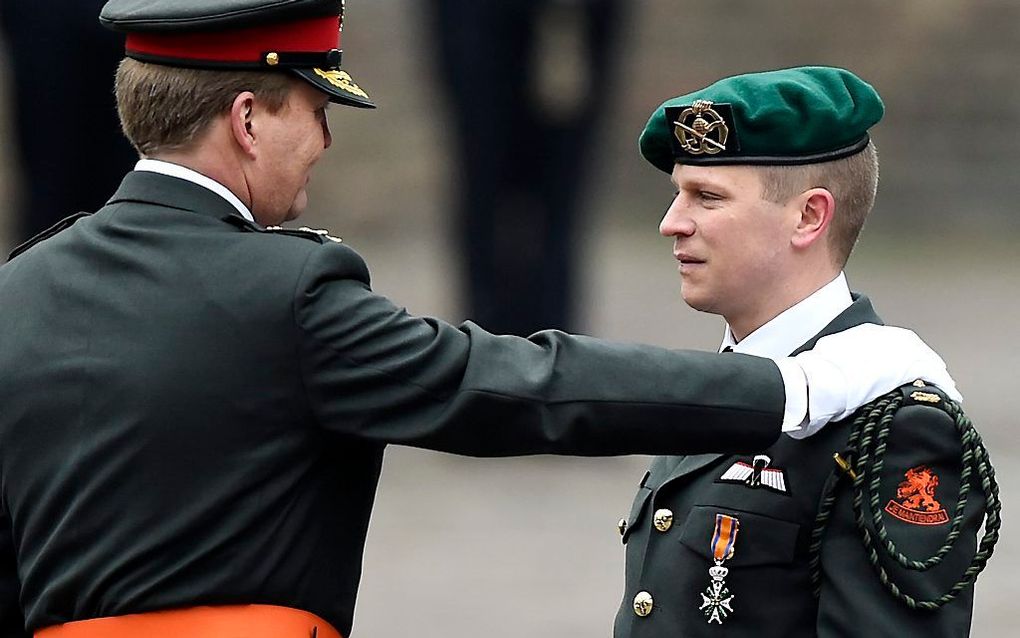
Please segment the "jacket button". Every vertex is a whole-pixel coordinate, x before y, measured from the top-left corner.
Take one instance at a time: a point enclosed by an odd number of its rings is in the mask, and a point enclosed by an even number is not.
[[[671,528],[673,521],[673,512],[668,509],[659,509],[654,513],[653,520],[654,527],[660,532],[666,533]]]
[[[642,617],[648,616],[652,612],[654,600],[651,594],[645,591],[641,591],[634,597],[633,607],[637,616]]]
[[[617,527],[620,535],[623,536],[626,532],[628,526],[626,517],[619,519]]]

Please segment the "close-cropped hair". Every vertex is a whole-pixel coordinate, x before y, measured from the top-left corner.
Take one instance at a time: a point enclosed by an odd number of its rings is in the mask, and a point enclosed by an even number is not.
[[[289,76],[278,72],[191,69],[154,64],[125,58],[118,67],[115,84],[118,112],[124,134],[142,156],[151,156],[163,152],[186,150],[199,138],[215,118],[229,111],[236,95],[249,90],[273,113],[279,111],[286,102],[291,86]]]
[[[875,201],[879,176],[877,149],[872,141],[862,151],[846,158],[814,164],[789,166],[762,166],[758,168],[762,189],[762,198],[773,203],[785,203],[795,196],[812,188],[824,188],[832,194],[835,202],[835,212],[830,227],[829,240],[834,259],[841,268],[846,264]]]

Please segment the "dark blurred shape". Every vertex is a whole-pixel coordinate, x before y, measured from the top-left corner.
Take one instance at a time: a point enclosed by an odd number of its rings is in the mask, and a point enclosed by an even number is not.
[[[575,329],[575,222],[588,182],[590,159],[606,106],[612,96],[612,81],[623,3],[618,0],[432,0],[429,7],[441,75],[452,109],[459,178],[456,197],[457,231],[467,289],[468,317],[495,332],[526,335],[543,328]]]
[[[138,157],[120,131],[112,89],[112,79],[123,52],[123,39],[101,27],[96,17],[105,0],[0,0],[0,21],[11,67],[15,147],[13,155],[19,160],[24,185],[15,224],[16,237],[27,238],[78,211],[93,211],[103,204]]]

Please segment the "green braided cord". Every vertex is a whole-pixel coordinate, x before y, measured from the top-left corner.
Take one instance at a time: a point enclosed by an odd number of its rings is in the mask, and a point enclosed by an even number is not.
[[[836,498],[836,488],[842,474],[833,471],[823,488],[823,495],[816,518],[815,526],[810,537],[809,550],[809,567],[814,596],[819,598],[821,587],[821,570],[820,566],[821,544]],[[868,419],[876,418],[884,409],[892,398],[891,394],[876,400],[864,406],[857,411],[851,426],[851,431],[847,445],[848,449],[854,449],[861,432],[862,426]]]
[[[941,563],[943,558],[949,553],[959,536],[964,517],[963,515],[970,489],[971,461],[973,450],[970,444],[977,433],[972,429],[961,432],[963,447],[961,481],[954,517],[944,543],[934,555],[925,561],[914,561],[899,552],[887,533],[882,515],[883,509],[880,502],[879,489],[887,439],[895,413],[902,401],[901,395],[894,405],[890,404],[879,423],[876,446],[874,452],[874,462],[870,467],[854,468],[858,475],[858,481],[855,481],[855,495],[863,480],[863,473],[868,472],[873,476],[868,485],[868,492],[873,524],[886,549],[886,553],[904,568],[915,571],[926,571]],[[859,507],[854,512],[860,517]]]
[[[880,581],[891,594],[912,609],[935,610],[951,601],[975,581],[992,554],[1001,524],[1001,504],[994,470],[980,436],[957,403],[941,400],[940,404],[953,421],[961,437],[961,484],[954,516],[944,542],[934,555],[923,561],[913,560],[901,553],[888,535],[882,516],[883,509],[878,494],[887,440],[895,414],[903,402],[902,394],[897,390],[859,409],[852,423],[847,445],[851,467],[857,475],[852,484],[852,502],[855,521],[870,562]],[[977,473],[985,499],[985,529],[970,565],[955,584],[941,596],[928,600],[917,600],[902,591],[881,565],[878,548],[907,570],[926,571],[939,564],[950,551],[959,537],[971,484],[972,473]],[[822,541],[836,498],[836,490],[841,474],[834,473],[826,484],[809,544],[809,566],[814,595],[819,597],[821,589],[820,549]],[[868,496],[869,517],[879,538],[877,543],[868,529],[863,504],[865,491]]]

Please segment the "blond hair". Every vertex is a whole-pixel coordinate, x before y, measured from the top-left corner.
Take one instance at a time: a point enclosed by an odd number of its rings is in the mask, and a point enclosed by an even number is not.
[[[879,175],[877,151],[873,143],[869,143],[862,151],[846,158],[814,164],[790,166],[757,166],[762,187],[762,198],[773,203],[785,203],[795,196],[811,188],[824,188],[832,194],[835,201],[835,213],[830,227],[829,242],[836,265],[841,267],[846,264],[875,201]]]
[[[118,112],[123,132],[142,156],[150,156],[162,152],[186,150],[197,140],[215,118],[229,111],[234,98],[241,92],[250,91],[272,112],[277,112],[286,102],[291,86],[288,75],[277,72],[192,69],[147,63],[125,57],[118,67],[115,84]]]

